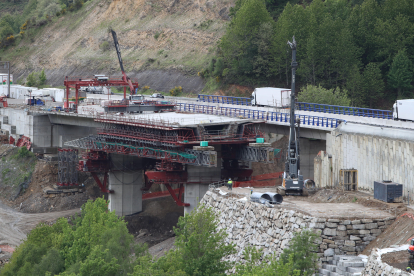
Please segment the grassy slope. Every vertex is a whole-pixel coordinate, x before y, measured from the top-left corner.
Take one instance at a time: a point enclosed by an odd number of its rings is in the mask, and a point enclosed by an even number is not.
[[[87,66],[95,69],[118,70],[118,63],[111,36],[108,31],[111,27],[117,32],[126,71],[149,69],[188,69],[199,70],[205,66],[214,54],[216,43],[223,34],[228,21],[222,19],[219,15],[219,10],[233,5],[233,0],[222,1],[218,0],[210,1],[208,5],[204,4],[196,5],[191,1],[181,1],[172,7],[170,1],[158,0],[155,5],[147,1],[135,0],[121,0],[117,1],[96,0],[86,2],[83,8],[76,13],[69,13],[58,18],[53,18],[49,25],[27,32],[24,37],[17,40],[15,46],[0,52],[3,59],[13,60],[17,68],[29,70],[38,70],[42,68],[57,69],[67,66],[74,66],[78,67]],[[106,51],[101,47],[105,41],[111,47]]]
[[[0,8],[1,14],[0,12],[0,17],[1,19],[2,15],[9,13],[13,14],[14,13],[20,13],[23,11],[24,7],[29,1],[30,0],[20,0],[17,2],[16,3],[7,1],[8,0],[3,0],[1,1],[0,2]]]

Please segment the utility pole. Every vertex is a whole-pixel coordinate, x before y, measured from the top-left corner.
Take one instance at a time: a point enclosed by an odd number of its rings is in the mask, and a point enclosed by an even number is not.
[[[2,62],[1,60],[0,62],[0,68],[4,70],[7,70],[8,74],[8,88],[7,97],[10,97],[10,62],[6,61]]]

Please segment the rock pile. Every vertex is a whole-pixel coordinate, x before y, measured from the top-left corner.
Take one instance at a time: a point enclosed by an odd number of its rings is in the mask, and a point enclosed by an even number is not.
[[[271,254],[275,254],[278,258],[283,250],[288,244],[295,232],[299,232],[305,229],[312,229],[321,237],[316,240],[319,246],[318,256],[322,262],[334,261],[334,255],[357,255],[364,249],[366,245],[383,231],[387,226],[393,222],[394,218],[378,219],[345,220],[335,219],[317,218],[306,215],[297,211],[285,209],[278,206],[270,208],[262,204],[247,201],[243,201],[236,198],[225,198],[212,191],[208,191],[200,202],[214,209],[218,214],[219,223],[218,228],[225,229],[228,235],[226,242],[236,244],[237,253],[229,258],[233,261],[242,261],[242,254],[245,247],[249,246],[255,246],[263,249],[264,255]]]

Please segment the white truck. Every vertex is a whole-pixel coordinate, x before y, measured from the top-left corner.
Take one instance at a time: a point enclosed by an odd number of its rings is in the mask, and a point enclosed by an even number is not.
[[[394,103],[393,108],[393,119],[395,120],[414,121],[414,99],[407,99],[403,100],[398,100]]]
[[[282,88],[278,88],[267,87],[263,88],[257,88],[252,92],[251,101],[252,106],[260,106],[281,107],[289,107],[290,103],[290,99],[291,91],[290,89]]]

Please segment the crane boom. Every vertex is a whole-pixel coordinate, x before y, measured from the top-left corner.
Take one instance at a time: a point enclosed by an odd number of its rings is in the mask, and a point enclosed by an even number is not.
[[[118,41],[116,33],[114,30],[111,30],[117,54],[120,65],[123,77],[123,80],[128,83],[130,89],[131,95],[134,94],[134,85],[133,87],[132,82],[130,79],[126,74],[124,70],[123,63],[120,50]]]
[[[299,142],[299,133],[300,121],[296,122],[295,117],[295,75],[298,64],[296,61],[296,44],[295,37],[293,37],[292,42],[288,41],[288,43],[292,50],[292,64],[291,62],[292,70],[291,97],[290,116],[290,129],[288,146],[288,150],[286,158],[285,169],[283,180],[283,189],[281,188],[279,189],[281,194],[286,193],[297,193],[302,194],[304,191],[304,184],[303,177],[300,173],[300,165]],[[296,124],[298,127],[296,130]]]

